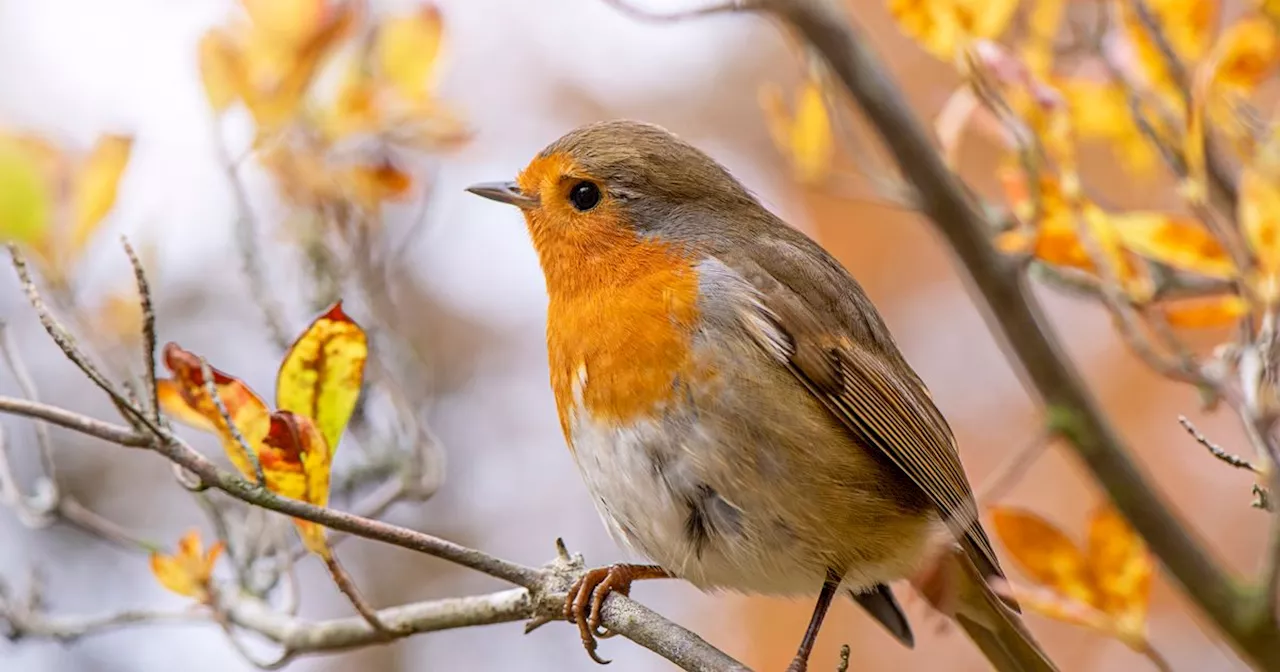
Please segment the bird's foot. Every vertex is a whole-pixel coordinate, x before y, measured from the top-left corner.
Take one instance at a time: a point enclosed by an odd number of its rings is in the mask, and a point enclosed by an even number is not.
[[[591,569],[584,573],[573,585],[568,592],[564,609],[565,620],[578,625],[583,645],[589,656],[598,664],[607,664],[611,661],[600,658],[596,652],[598,639],[611,637],[616,634],[603,627],[601,620],[601,610],[604,602],[612,592],[628,596],[633,581],[658,578],[671,578],[671,574],[662,568],[651,565],[615,564],[610,566]]]

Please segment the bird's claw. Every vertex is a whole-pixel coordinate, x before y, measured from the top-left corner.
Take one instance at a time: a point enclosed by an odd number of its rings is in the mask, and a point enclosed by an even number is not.
[[[627,565],[613,565],[589,570],[575,582],[568,592],[564,610],[565,620],[578,625],[583,645],[589,656],[598,664],[607,664],[612,661],[600,658],[596,652],[598,644],[597,640],[611,637],[617,634],[604,628],[600,611],[604,602],[612,592],[628,596],[632,582],[635,578]]]

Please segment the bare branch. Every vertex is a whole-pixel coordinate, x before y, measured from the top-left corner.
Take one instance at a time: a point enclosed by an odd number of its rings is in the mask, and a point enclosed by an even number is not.
[[[25,257],[16,245],[10,244],[9,249],[13,264],[28,300],[36,311],[41,323],[54,342],[71,361],[103,391],[109,395],[115,405],[131,423],[137,422],[157,433],[161,433],[160,428],[148,418],[128,399],[119,393],[101,372],[98,367],[83,354],[66,328],[52,315],[40,294],[30,273]]]
[[[1205,448],[1212,456],[1233,467],[1250,471],[1254,473],[1259,473],[1258,469],[1249,461],[1237,455],[1229,453],[1216,444],[1210,441],[1205,435],[1201,433],[1187,417],[1180,415],[1178,421],[1193,439]]]
[[[144,539],[135,535],[114,522],[103,517],[86,507],[73,497],[63,497],[59,502],[57,513],[60,519],[88,533],[108,541],[127,550],[140,550],[148,553],[160,550],[163,547],[155,542]]]
[[[150,418],[159,424],[160,420],[159,402],[157,390],[156,359],[157,344],[156,319],[151,292],[145,269],[135,251],[126,238],[122,237],[121,241],[133,270],[142,313],[142,322],[144,369],[144,389]]]
[[[250,295],[262,314],[268,334],[273,344],[282,351],[289,347],[291,340],[283,318],[284,312],[283,307],[276,299],[267,281],[257,241],[257,220],[245,189],[237,170],[236,162],[232,160],[221,131],[215,120],[214,143],[233,193],[237,208],[236,237],[243,263],[242,270],[248,282]]]
[[[45,527],[52,523],[58,502],[56,494],[52,487],[38,488],[36,494],[30,495],[24,494],[13,471],[9,458],[8,436],[0,425],[0,504],[13,508],[20,522],[31,528]]]
[[[1041,430],[1035,438],[1008,458],[984,481],[975,497],[978,502],[986,504],[998,499],[1024,476],[1026,472],[1044,452],[1049,445],[1052,435],[1046,430]]]
[[[991,244],[992,226],[963,183],[946,167],[928,132],[839,3],[828,0],[763,0],[763,11],[781,18],[824,57],[877,131],[904,175],[917,189],[922,213],[934,223],[965,267],[974,286],[985,300],[989,320],[1046,404],[1050,428],[1067,440],[1118,508],[1196,604],[1208,614],[1246,658],[1263,667],[1280,669],[1280,637],[1275,637],[1275,618],[1258,621],[1242,617],[1235,583],[1187,528],[1130,457],[1129,449],[1108,422],[1046,324],[1038,301],[1028,288],[1018,265],[998,252]]]
[[[40,401],[35,383],[28,370],[13,341],[12,335],[7,324],[0,321],[0,350],[23,396],[32,401]],[[53,459],[53,448],[47,425],[38,422],[35,429],[41,465],[45,476],[56,494],[58,487],[56,465]]]
[[[52,423],[74,431],[125,447],[148,447],[153,443],[153,439],[126,427],[99,420],[61,408],[29,400],[0,396],[0,413],[4,413],[23,416]]]
[[[367,602],[359,591],[350,575],[341,564],[331,549],[326,549],[327,553],[321,557],[334,582],[367,624],[375,631],[384,637],[390,637],[393,633],[380,619],[375,609]]]

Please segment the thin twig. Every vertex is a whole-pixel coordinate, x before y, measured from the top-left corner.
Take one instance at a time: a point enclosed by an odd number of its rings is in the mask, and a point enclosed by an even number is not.
[[[759,11],[765,9],[770,4],[770,0],[730,0],[693,9],[667,13],[661,13],[637,7],[626,0],[603,0],[604,4],[608,5],[633,18],[653,22],[674,22],[717,14]]]
[[[407,494],[403,483],[395,481],[386,481],[353,508],[357,515],[367,518],[380,519],[387,510],[402,499]],[[327,540],[331,550],[353,535],[341,532],[330,533]],[[288,553],[293,562],[298,562],[311,552],[304,546],[299,544]]]
[[[341,564],[330,548],[329,552],[322,556],[324,563],[336,585],[360,615],[373,629],[386,635],[393,635],[387,626],[381,622],[375,609],[367,602],[359,591],[350,575]]]
[[[283,317],[284,313],[282,305],[277,301],[266,278],[257,240],[258,223],[247,193],[237,170],[236,163],[231,158],[219,125],[214,124],[214,143],[231,187],[237,208],[236,237],[242,259],[242,270],[248,282],[250,294],[262,314],[268,335],[275,346],[282,351],[287,350],[291,342]]]
[[[1165,657],[1148,642],[1147,642],[1139,652],[1149,660],[1158,672],[1173,672],[1173,668]]]
[[[126,238],[122,236],[121,241],[134,273],[142,315],[143,352],[144,362],[144,388],[148,411],[152,419],[159,423],[160,419],[159,403],[157,390],[156,357],[157,345],[156,318],[150,286],[145,269],[137,254]]]
[[[88,533],[108,541],[127,550],[140,550],[148,553],[161,551],[164,547],[158,543],[136,536],[118,524],[100,515],[86,507],[73,497],[65,497],[60,501],[57,513],[62,520]]]
[[[1203,435],[1186,416],[1178,415],[1178,421],[1192,438],[1206,449],[1212,456],[1233,467],[1250,471],[1254,473],[1259,473],[1258,469],[1249,461],[1237,455],[1229,453]]]
[[[1050,444],[1052,434],[1046,429],[1042,429],[1032,441],[1028,442],[1016,452],[1008,457],[987,477],[979,488],[975,498],[979,503],[988,504],[997,500],[1023,477],[1028,469],[1036,462]]]
[[[201,373],[204,384],[205,391],[212,401],[233,440],[237,443],[253,467],[258,486],[265,486],[267,482],[263,468],[255,446],[251,446],[235,423],[217,389],[211,369],[206,359],[200,358]]]
[[[0,426],[0,504],[6,505],[12,508],[22,524],[31,528],[43,528],[54,522],[57,503],[50,488],[37,489],[37,493],[29,496],[23,493],[9,459],[8,446],[8,439],[3,426]]]
[[[0,350],[23,396],[33,401],[40,401],[36,385],[27,368],[23,359],[18,352],[8,325],[0,320]],[[37,423],[35,429],[38,449],[42,468],[56,499],[59,488],[56,467],[53,457],[53,448],[48,426],[43,423]]]
[[[40,294],[30,273],[25,256],[15,245],[9,244],[9,250],[13,264],[25,293],[46,331],[62,352],[96,385],[110,397],[114,404],[131,423],[137,422],[158,434],[163,431],[129,400],[122,395],[105,377],[97,366],[86,357],[76,344],[75,340],[61,323],[52,315]]]

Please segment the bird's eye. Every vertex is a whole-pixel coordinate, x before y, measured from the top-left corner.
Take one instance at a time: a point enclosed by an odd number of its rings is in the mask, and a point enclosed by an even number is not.
[[[583,181],[573,186],[569,194],[569,199],[576,210],[584,212],[594,208],[599,202],[601,198],[601,194],[599,189],[596,184],[588,181]]]

